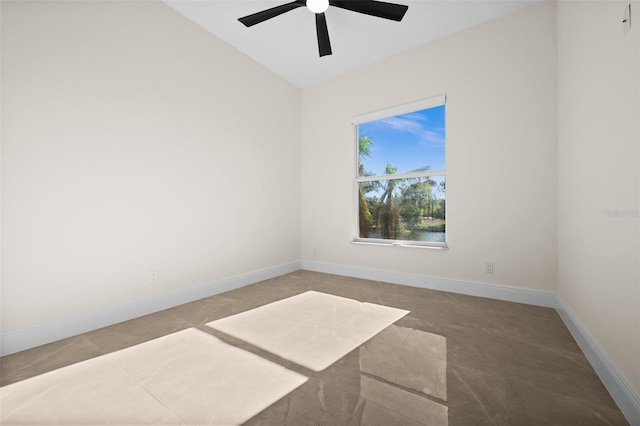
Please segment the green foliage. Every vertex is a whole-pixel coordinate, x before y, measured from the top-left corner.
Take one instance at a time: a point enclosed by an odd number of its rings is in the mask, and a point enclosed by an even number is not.
[[[411,235],[415,232],[444,232],[445,226],[444,220],[445,202],[442,196],[445,192],[445,186],[444,182],[439,183],[428,177],[418,178],[390,179],[382,181],[364,182],[359,185],[359,226],[361,238],[367,238],[373,231],[378,232],[383,239],[411,239]],[[359,140],[359,158],[360,162],[358,171],[360,176],[370,175],[361,164],[362,159],[370,156],[373,140],[368,136],[362,136]],[[387,162],[385,169],[385,175],[393,175],[397,173],[397,168]],[[380,197],[374,196],[367,198],[366,194],[373,191],[379,191]],[[430,166],[425,166],[413,172],[430,170]]]
[[[365,194],[374,188],[374,186],[370,184],[366,186],[360,183],[359,188],[359,232],[361,238],[366,238],[369,236],[372,225],[372,215],[367,202]],[[370,137],[365,135],[359,138],[359,161],[358,172],[361,177],[367,174],[362,163],[362,159],[367,157],[371,154],[370,147],[373,141]]]
[[[397,172],[397,168],[393,167],[391,164],[387,163],[385,170],[385,174],[389,175],[394,174]]]
[[[370,148],[373,143],[373,141],[369,136],[365,135],[364,135],[359,138],[359,155],[360,159],[366,158],[370,156],[371,152]]]
[[[382,239],[398,239],[400,232],[400,218],[394,197],[394,192],[400,180],[394,179],[390,179],[381,184],[384,190],[381,199],[381,205],[378,212],[378,224]],[[385,169],[385,174],[390,175],[397,173],[397,169],[388,163]]]
[[[423,217],[434,217],[438,210],[438,201],[436,197],[435,190],[437,183],[429,178],[421,178],[421,180],[405,187],[400,197],[400,213],[402,217],[409,229],[414,230],[422,220]]]

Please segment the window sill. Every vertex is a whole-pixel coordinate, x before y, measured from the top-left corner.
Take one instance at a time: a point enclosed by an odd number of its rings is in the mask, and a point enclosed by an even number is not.
[[[444,250],[448,250],[448,247],[446,243],[436,244],[429,244],[406,241],[407,242],[397,241],[392,241],[361,239],[354,239],[351,244],[363,245],[378,246],[399,247],[412,248],[427,249]]]

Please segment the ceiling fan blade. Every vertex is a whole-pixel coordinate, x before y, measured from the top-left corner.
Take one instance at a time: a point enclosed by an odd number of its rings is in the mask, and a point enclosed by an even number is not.
[[[305,6],[306,2],[305,0],[298,0],[282,5],[278,6],[237,19],[247,27],[250,27],[257,24],[280,15],[296,8]]]
[[[367,0],[330,0],[330,5],[337,7],[369,15],[401,22],[409,6],[404,5],[379,1]]]
[[[318,43],[319,53],[320,57],[332,54],[331,46],[325,14],[324,13],[316,14],[316,27]]]

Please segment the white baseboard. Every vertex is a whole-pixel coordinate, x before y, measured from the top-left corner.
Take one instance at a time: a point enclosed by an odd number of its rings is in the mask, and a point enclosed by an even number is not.
[[[0,354],[3,356],[87,332],[190,302],[295,271],[300,269],[300,261],[292,262],[217,280],[213,282],[177,291],[128,304],[116,306],[90,313],[0,334]]]
[[[405,273],[306,260],[301,260],[301,268],[307,270],[372,280],[432,289],[501,300],[554,308],[558,313],[627,420],[633,426],[640,426],[640,397],[615,367],[602,350],[594,338],[559,296],[554,292],[543,291],[477,282],[458,280]]]
[[[214,282],[174,292],[149,299],[106,309],[100,311],[11,332],[0,334],[0,352],[2,356],[17,352],[169,308],[231,290],[301,269],[451,292],[533,305],[555,308],[598,375],[631,425],[640,426],[640,397],[624,378],[600,348],[597,342],[563,300],[553,292],[476,282],[405,273],[306,260],[288,263],[218,280]]]
[[[640,396],[624,378],[602,350],[595,339],[574,313],[565,303],[560,296],[556,296],[557,302],[556,309],[579,346],[596,372],[618,406],[629,422],[632,426],[640,426]]]
[[[370,268],[305,260],[301,260],[301,269],[371,280],[431,289],[476,296],[527,304],[555,308],[556,301],[554,292],[521,288],[509,286],[437,277],[407,273],[381,270]]]

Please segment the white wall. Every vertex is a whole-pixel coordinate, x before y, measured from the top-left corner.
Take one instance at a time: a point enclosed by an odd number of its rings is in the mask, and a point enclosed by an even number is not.
[[[557,28],[555,3],[544,3],[301,91],[295,88],[159,2],[2,2],[2,332],[11,332],[149,298],[252,271],[302,259],[335,264],[556,291],[589,331],[625,378],[640,392],[640,305],[638,200],[639,196],[640,38],[637,25],[627,38],[621,33],[622,2],[559,2]],[[355,151],[350,117],[447,93],[448,228],[449,251],[352,245],[355,206],[352,185]],[[160,270],[160,282],[153,287],[146,282],[149,270]],[[495,261],[495,274],[482,273],[486,260]],[[633,21],[640,22],[636,1]]]
[[[299,173],[300,91],[160,2],[20,2],[2,1],[2,332],[9,332],[141,300],[299,259]],[[158,269],[161,281],[153,287],[147,283],[147,272]]]
[[[556,29],[554,4],[545,2],[517,13],[429,44],[357,71],[304,89],[302,97],[302,260],[322,262],[554,291],[556,286]],[[425,249],[352,245],[355,208],[352,182],[354,177],[355,141],[350,119],[354,116],[424,99],[441,94],[447,94],[447,219],[449,251]],[[484,274],[484,261],[495,262],[495,274]]]
[[[639,220],[640,62],[640,2],[633,2],[633,30],[625,36],[622,29],[622,14],[627,2],[558,2],[559,165],[558,188],[558,294],[594,337],[605,354],[636,391],[640,393],[640,331]]]

